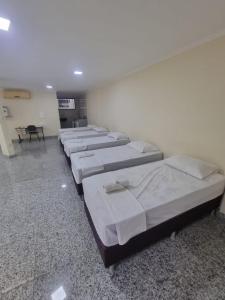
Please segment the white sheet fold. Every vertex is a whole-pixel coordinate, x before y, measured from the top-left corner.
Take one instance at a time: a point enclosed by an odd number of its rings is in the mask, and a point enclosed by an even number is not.
[[[104,165],[97,159],[96,158],[93,154],[92,156],[87,156],[82,158],[86,160],[84,161],[87,161],[87,167],[83,171],[83,175],[84,177],[90,175],[88,174],[92,174],[94,172],[99,172],[104,170]],[[79,169],[79,165],[78,163],[78,167]]]
[[[118,240],[120,245],[124,245],[126,243],[133,237],[147,230],[146,217],[145,211],[141,205],[133,195],[126,189],[121,190],[118,192],[107,194],[102,187],[99,191],[101,194],[102,198],[105,202],[116,228]]]
[[[76,145],[76,148],[77,152],[82,151],[88,150],[87,149],[87,145],[83,144],[79,144],[81,145]],[[71,153],[70,152],[70,154],[71,154]]]
[[[83,158],[90,157],[94,156],[94,153],[83,153],[79,155],[79,158]]]

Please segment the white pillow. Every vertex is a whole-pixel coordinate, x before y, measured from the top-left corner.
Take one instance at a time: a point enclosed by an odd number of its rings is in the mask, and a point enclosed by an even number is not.
[[[110,137],[112,137],[117,140],[126,139],[129,137],[125,134],[120,132],[111,132],[107,135]]]
[[[143,153],[155,151],[159,151],[159,148],[155,145],[151,143],[146,143],[142,141],[133,141],[128,144],[128,146],[129,146],[133,148],[139,152]]]
[[[219,172],[219,168],[215,165],[211,164],[207,162],[184,155],[177,155],[172,157],[165,160],[165,163],[169,166],[188,174],[199,179],[203,179],[210,175],[211,174],[217,172]]]
[[[94,130],[98,132],[106,132],[107,130],[105,128],[99,127],[94,127]]]

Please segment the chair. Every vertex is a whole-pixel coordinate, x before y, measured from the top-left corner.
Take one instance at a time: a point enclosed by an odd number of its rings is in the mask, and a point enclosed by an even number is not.
[[[30,137],[29,141],[31,141],[31,139],[32,135],[36,135],[39,141],[40,141],[39,134],[36,126],[34,125],[31,125],[27,126],[26,130]]]
[[[26,137],[27,133],[26,128],[22,127],[15,128],[16,131],[19,139],[19,143],[22,143],[23,139]]]

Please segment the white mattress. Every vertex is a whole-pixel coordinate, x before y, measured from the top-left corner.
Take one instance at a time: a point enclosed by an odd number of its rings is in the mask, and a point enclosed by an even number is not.
[[[75,142],[71,140],[64,143],[64,150],[68,157],[70,157],[71,153],[74,153],[82,151],[99,149],[123,145],[129,143],[129,138],[125,139],[117,140],[113,138],[106,135],[106,136],[99,137],[85,138],[84,140],[80,140],[79,143]]]
[[[219,196],[224,193],[225,177],[220,174],[213,174],[202,181],[170,167],[165,164],[164,160],[143,165],[97,175],[87,178],[83,180],[83,185],[85,201],[90,213],[99,237],[105,246],[110,246],[118,244],[116,225],[113,221],[110,213],[99,191],[103,185],[109,183],[118,176],[123,176],[134,182],[140,182],[140,178],[146,178],[136,187],[128,189],[142,206],[146,213],[147,230],[174,217],[190,209],[202,204]],[[117,192],[118,197],[122,196]]]
[[[96,137],[101,136],[105,136],[109,133],[106,131],[101,131],[99,132],[92,129],[88,130],[79,132],[67,133],[62,133],[60,134],[60,138],[63,145],[66,142],[64,141],[70,140],[83,138]]]
[[[136,150],[128,145],[120,146],[109,148],[94,150],[83,152],[76,153],[72,153],[70,157],[71,159],[71,166],[74,177],[77,183],[80,184],[84,178],[97,174],[116,170],[124,168],[138,165],[159,160],[160,160],[164,157],[160,151],[156,151],[147,153],[141,153]],[[86,154],[94,156],[80,157]]]

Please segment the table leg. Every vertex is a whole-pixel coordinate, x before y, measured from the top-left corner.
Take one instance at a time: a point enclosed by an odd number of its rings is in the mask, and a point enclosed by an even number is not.
[[[44,131],[42,126],[42,134],[43,140],[45,140]]]
[[[19,143],[22,143],[23,140],[22,139],[19,133],[18,135],[19,139]]]

